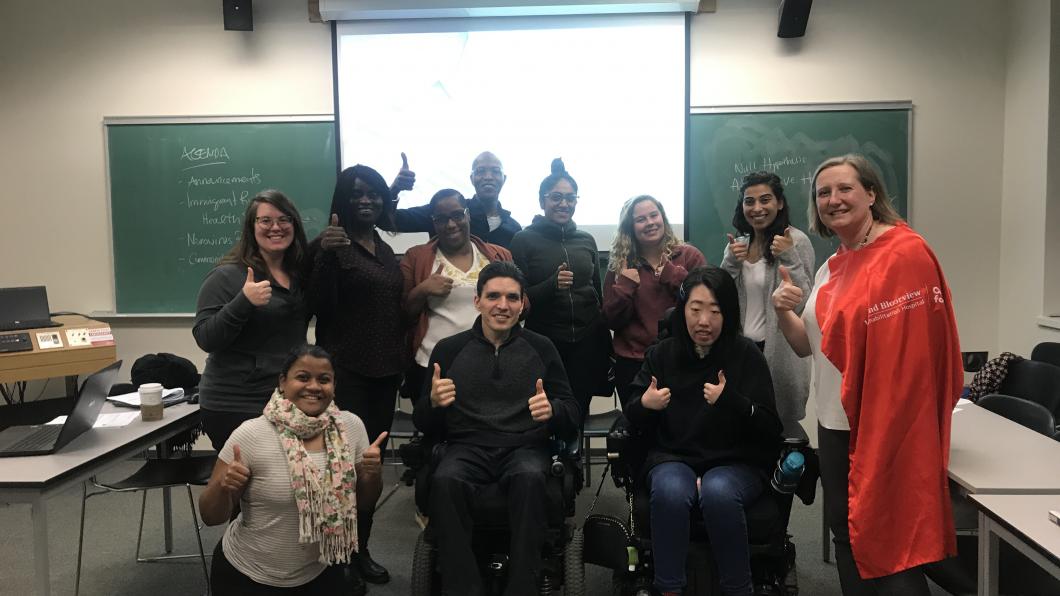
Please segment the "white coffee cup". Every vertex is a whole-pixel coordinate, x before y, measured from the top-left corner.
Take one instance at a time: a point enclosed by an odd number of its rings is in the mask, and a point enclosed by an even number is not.
[[[146,383],[139,386],[138,390],[141,403],[141,418],[145,421],[153,421],[162,419],[164,411],[162,400],[163,386],[158,383]]]

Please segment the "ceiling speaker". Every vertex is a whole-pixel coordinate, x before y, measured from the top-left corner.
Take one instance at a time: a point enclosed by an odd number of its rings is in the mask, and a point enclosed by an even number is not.
[[[252,0],[223,0],[224,30],[247,31],[253,31]]]
[[[792,38],[804,36],[812,3],[812,0],[781,0],[779,10],[779,23],[777,36],[781,38]]]

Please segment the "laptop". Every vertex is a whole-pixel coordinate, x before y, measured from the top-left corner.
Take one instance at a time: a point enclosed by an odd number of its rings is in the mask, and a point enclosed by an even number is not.
[[[77,396],[73,410],[62,425],[54,424],[15,426],[0,432],[0,457],[11,457],[52,454],[91,428],[98,417],[122,363],[120,360],[89,376],[83,383]]]
[[[45,286],[32,286],[30,287],[0,288],[0,331],[9,331],[40,328],[56,327],[61,325],[50,319],[50,312]]]

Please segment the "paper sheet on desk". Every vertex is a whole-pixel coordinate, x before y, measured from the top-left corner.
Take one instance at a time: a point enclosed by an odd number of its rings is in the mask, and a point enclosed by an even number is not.
[[[120,395],[107,397],[107,400],[114,403],[119,406],[134,408],[139,409],[141,404],[138,391]],[[185,401],[184,389],[180,388],[174,388],[172,389],[163,389],[163,405],[168,406]]]
[[[121,413],[109,413],[100,415],[92,427],[94,428],[119,427],[127,425],[140,416],[138,412],[123,412]],[[59,416],[48,422],[49,425],[62,424],[66,421],[67,416]]]
[[[964,398],[960,398],[952,411],[956,412],[961,411],[962,407],[972,404],[973,402],[969,400]]]

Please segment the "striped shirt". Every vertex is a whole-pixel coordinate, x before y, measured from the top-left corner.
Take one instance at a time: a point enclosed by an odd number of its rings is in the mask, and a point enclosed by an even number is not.
[[[228,526],[222,539],[222,546],[226,559],[239,571],[254,581],[266,585],[281,587],[299,586],[312,581],[326,568],[319,560],[318,543],[299,544],[299,516],[294,497],[286,455],[281,445],[277,428],[262,416],[245,422],[235,430],[219,454],[219,458],[227,463],[233,459],[233,445],[240,445],[242,463],[250,469],[250,479],[240,501],[241,512]],[[342,410],[339,420],[343,426],[356,462],[360,462],[369,442],[363,423],[356,415]],[[309,452],[313,464],[320,470],[325,464],[325,452]]]

